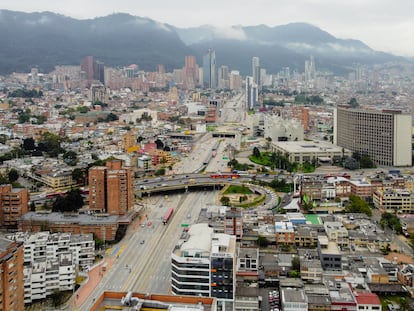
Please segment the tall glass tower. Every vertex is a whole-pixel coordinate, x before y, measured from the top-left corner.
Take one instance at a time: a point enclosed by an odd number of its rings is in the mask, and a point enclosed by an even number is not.
[[[204,87],[212,89],[216,88],[216,61],[215,50],[210,48],[207,52],[203,57],[203,79]]]

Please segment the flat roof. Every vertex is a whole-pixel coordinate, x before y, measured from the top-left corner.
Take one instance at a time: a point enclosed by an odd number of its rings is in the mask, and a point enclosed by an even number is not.
[[[29,212],[21,217],[22,220],[27,221],[47,221],[51,223],[76,223],[86,225],[106,224],[110,224],[117,223],[119,219],[119,216],[113,215],[98,216],[94,215],[82,214],[76,214],[72,213],[70,214],[66,214],[54,212],[48,213]]]
[[[290,153],[319,153],[334,152],[338,152],[342,153],[342,148],[328,142],[322,141],[285,141],[281,142],[277,141],[279,142],[274,142],[274,145]],[[346,150],[347,152],[351,151]]]

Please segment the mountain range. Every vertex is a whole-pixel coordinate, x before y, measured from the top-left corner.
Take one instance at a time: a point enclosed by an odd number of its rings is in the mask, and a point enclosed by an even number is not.
[[[179,28],[146,18],[119,13],[93,19],[81,20],[49,12],[27,13],[5,10],[0,11],[0,75],[14,72],[29,72],[32,67],[38,67],[41,72],[50,72],[55,65],[78,65],[85,56],[90,55],[110,66],[126,66],[133,63],[138,64],[140,69],[153,72],[158,64],[164,64],[168,71],[183,67],[185,55],[196,55],[198,64],[202,65],[202,55],[210,48],[214,48],[216,52],[217,65],[228,65],[231,70],[240,70],[242,74],[251,74],[251,60],[254,55],[260,57],[261,67],[266,68],[268,72],[275,73],[285,66],[303,72],[305,60],[313,55],[318,69],[341,73],[347,72],[356,64],[372,64],[407,60],[401,57],[373,50],[361,41],[339,39],[315,26],[304,23],[295,23],[272,27],[266,25],[217,27],[206,25],[190,28]]]

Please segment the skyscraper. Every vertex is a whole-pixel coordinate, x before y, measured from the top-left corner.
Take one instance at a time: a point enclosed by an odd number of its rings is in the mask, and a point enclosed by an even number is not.
[[[223,89],[228,89],[229,87],[229,71],[228,66],[221,66],[220,68],[219,66],[218,77],[218,88]]]
[[[258,85],[260,85],[260,61],[259,57],[253,57],[252,60],[252,73],[253,81]]]
[[[246,110],[252,110],[258,107],[258,87],[256,83],[254,82],[253,77],[246,77],[245,93],[246,103]]]
[[[216,88],[216,61],[215,50],[210,48],[207,52],[203,57],[203,79],[204,87],[212,89]]]
[[[185,56],[184,76],[184,80],[185,86],[189,89],[193,89],[198,82],[198,73],[199,69],[196,61],[196,57],[191,55],[189,56]]]
[[[307,81],[315,79],[316,75],[316,70],[315,66],[314,57],[312,56],[311,55],[310,60],[305,60],[305,80]]]
[[[339,107],[334,110],[334,144],[360,154],[369,156],[374,163],[378,165],[389,166],[412,166],[411,138],[411,128],[412,118],[410,114],[404,114],[399,111],[371,111]]]
[[[81,71],[85,73],[85,78],[88,82],[88,86],[90,86],[94,80],[99,81],[103,84],[105,84],[104,71],[105,70],[103,62],[97,61],[94,60],[93,56],[87,56],[82,60],[81,65]]]

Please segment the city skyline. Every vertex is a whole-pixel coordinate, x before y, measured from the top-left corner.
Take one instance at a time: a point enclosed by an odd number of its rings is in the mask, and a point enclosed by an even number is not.
[[[232,36],[238,36],[242,35],[229,26],[234,25],[242,25],[246,26],[263,24],[274,26],[297,22],[304,22],[312,24],[340,38],[350,38],[360,40],[367,44],[374,49],[403,56],[414,56],[414,43],[411,39],[414,34],[414,21],[410,14],[414,7],[414,3],[404,0],[393,1],[392,5],[387,1],[349,1],[342,3],[338,1],[316,0],[300,0],[293,2],[285,0],[276,2],[265,0],[258,2],[247,2],[242,5],[234,1],[218,2],[214,0],[207,3],[199,2],[195,3],[184,0],[169,2],[161,0],[135,4],[125,0],[115,1],[95,1],[81,2],[77,0],[65,3],[43,0],[34,2],[26,0],[18,1],[5,0],[2,4],[2,9],[30,12],[50,11],[79,19],[85,19],[108,15],[114,13],[127,13],[142,17],[147,17],[162,23],[166,23],[179,27],[195,27],[206,24],[217,26],[217,30]]]

